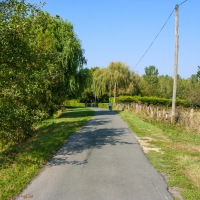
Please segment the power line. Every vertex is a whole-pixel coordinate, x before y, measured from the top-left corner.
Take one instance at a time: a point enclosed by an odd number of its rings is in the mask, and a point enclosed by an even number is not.
[[[161,32],[169,20],[172,15],[174,11],[174,9],[173,9],[169,16],[160,30],[151,43],[145,52],[137,63],[134,67],[135,68],[140,62],[144,57],[151,47],[155,41],[158,37]]]
[[[186,0],[184,1],[178,5],[180,6],[189,0]]]
[[[137,66],[141,61],[149,50],[154,43],[155,41],[158,37],[165,26],[169,20],[172,15],[174,11],[174,9],[173,9],[169,16],[160,30],[151,43],[147,49],[137,63],[133,68],[133,69],[137,67]],[[178,5],[180,6],[189,0],[186,0],[182,2]]]

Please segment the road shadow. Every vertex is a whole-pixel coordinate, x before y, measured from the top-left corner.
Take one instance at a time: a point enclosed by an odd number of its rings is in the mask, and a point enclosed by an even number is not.
[[[47,164],[47,166],[58,166],[70,164],[73,165],[80,165],[87,164],[90,154],[93,149],[101,149],[107,145],[132,145],[134,144],[139,145],[138,142],[133,142],[125,141],[124,136],[129,133],[126,128],[106,128],[107,124],[112,123],[112,119],[109,115],[117,115],[116,112],[103,109],[93,108],[95,112],[94,117],[90,120],[78,131],[70,136],[61,149],[57,153]],[[84,160],[81,156],[81,154],[87,154]],[[61,117],[65,117],[65,113],[64,115]]]
[[[118,114],[114,111],[111,111],[107,110],[103,109],[105,110],[95,110],[95,115],[115,115]]]
[[[90,152],[94,149],[100,149],[107,145],[131,145],[135,144],[140,145],[136,142],[132,142],[124,141],[123,137],[126,133],[127,135],[127,130],[124,128],[116,128],[118,129],[113,128],[107,129],[108,128],[98,129],[94,129],[96,128],[98,124],[103,123],[107,123],[106,119],[104,122],[99,122],[99,120],[97,120],[93,123],[93,126],[95,122],[96,124],[93,129],[89,129],[90,123],[90,122],[85,126],[78,132],[71,136],[67,142],[64,145],[57,153],[47,165],[50,166],[66,165],[67,164],[78,165],[87,164],[88,160],[90,156]],[[81,157],[77,154],[81,154],[85,152],[87,154],[86,158],[83,160],[77,158]]]

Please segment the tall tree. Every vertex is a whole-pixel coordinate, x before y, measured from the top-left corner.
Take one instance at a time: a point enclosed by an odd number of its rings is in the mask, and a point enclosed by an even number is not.
[[[198,66],[198,69],[197,74],[193,74],[190,78],[185,81],[187,81],[187,85],[186,89],[183,94],[183,98],[187,100],[191,105],[195,107],[196,106],[200,106],[200,66]]]
[[[72,24],[60,18],[59,16],[53,17],[39,8],[23,1],[11,0],[2,0],[0,3],[0,76],[0,112],[1,117],[0,122],[0,138],[19,139],[30,135],[34,124],[39,121],[52,114],[71,92],[74,89],[73,84],[78,84],[81,76],[81,71],[86,60],[84,57],[84,51],[81,47],[81,44],[74,32]]]
[[[107,68],[98,68],[93,71],[93,80],[92,89],[96,97],[98,98],[103,95],[106,94],[110,97],[114,95],[114,89],[116,86],[116,91],[117,95],[133,95],[138,93],[139,89],[138,83],[139,81],[138,75],[130,71],[129,67],[124,64],[125,63],[119,62],[111,62]]]
[[[156,96],[158,93],[158,69],[154,66],[150,65],[152,66],[146,67],[145,68],[145,74],[143,76],[144,83],[143,84],[143,95],[152,96]]]
[[[158,77],[158,91],[157,96],[164,98],[172,98],[173,90],[173,78],[167,75],[163,76],[163,75],[159,76]]]

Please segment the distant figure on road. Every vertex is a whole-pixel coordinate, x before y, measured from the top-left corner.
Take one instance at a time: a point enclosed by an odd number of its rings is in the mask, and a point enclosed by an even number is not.
[[[109,110],[112,111],[112,103],[110,101],[108,105],[109,106]]]

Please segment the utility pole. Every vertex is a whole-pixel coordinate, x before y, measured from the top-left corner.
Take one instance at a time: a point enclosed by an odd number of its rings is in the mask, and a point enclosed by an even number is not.
[[[174,68],[174,77],[173,92],[172,107],[172,111],[171,122],[174,123],[175,123],[175,118],[176,102],[176,97],[177,83],[177,79],[178,63],[178,54],[179,44],[178,27],[179,22],[178,17],[178,13],[179,7],[177,4],[175,7],[176,14],[175,19],[175,51]]]

